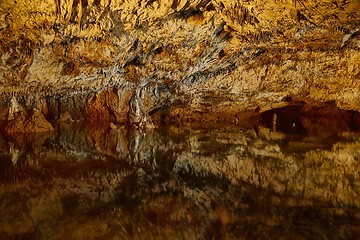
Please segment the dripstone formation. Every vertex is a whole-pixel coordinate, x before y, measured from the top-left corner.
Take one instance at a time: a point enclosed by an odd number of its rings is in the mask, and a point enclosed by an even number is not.
[[[10,129],[5,127],[5,132],[28,131],[35,129],[51,130],[51,126],[28,128],[31,111],[48,121],[56,121],[65,113],[75,120],[84,119],[90,122],[106,122],[118,125],[126,123],[143,127],[167,123],[206,122],[235,122],[252,114],[296,103],[315,105],[326,103],[348,110],[360,110],[359,98],[360,88],[360,2],[356,0],[347,1],[317,0],[268,1],[184,0],[165,1],[75,0],[20,0],[16,1],[4,0],[0,2],[0,108],[2,125],[9,125],[8,113],[14,109],[14,103],[22,108],[24,119]]]

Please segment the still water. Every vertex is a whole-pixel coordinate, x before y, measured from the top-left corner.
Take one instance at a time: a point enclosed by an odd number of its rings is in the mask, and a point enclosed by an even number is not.
[[[301,131],[296,129],[300,123],[292,123],[290,128],[273,129],[267,125],[238,124],[229,126],[195,127],[169,127],[147,132],[141,132],[120,127],[115,130],[107,127],[78,124],[59,125],[54,133],[18,135],[14,138],[0,136],[0,239],[359,239],[360,235],[360,133],[339,126],[321,128],[324,124],[311,123],[311,129],[302,124]]]

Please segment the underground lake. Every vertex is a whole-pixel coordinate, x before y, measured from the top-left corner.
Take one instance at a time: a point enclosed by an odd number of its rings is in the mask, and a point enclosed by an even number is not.
[[[341,112],[335,113],[339,118],[321,118],[299,113],[297,106],[264,112],[261,117],[253,122],[241,121],[236,124],[221,124],[193,125],[159,127],[153,130],[143,131],[122,126],[112,127],[79,123],[57,123],[54,132],[39,134],[20,134],[10,137],[2,135],[0,139],[0,238],[5,239],[357,239],[360,234],[360,178],[359,174],[360,140],[359,124],[356,120],[357,113]],[[278,117],[273,127],[274,116]]]
[[[186,239],[301,240],[360,239],[360,0],[354,0],[147,0],[0,0],[0,239],[60,239],[115,239]]]

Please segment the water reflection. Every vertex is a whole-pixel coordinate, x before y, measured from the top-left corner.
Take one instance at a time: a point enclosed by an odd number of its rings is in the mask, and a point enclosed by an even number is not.
[[[113,128],[96,125],[59,124],[55,133],[44,135],[20,135],[15,138],[0,137],[0,215],[0,238],[57,239],[71,238],[76,239],[100,238],[105,239],[212,239],[356,239],[360,232],[360,179],[359,175],[360,135],[342,131],[330,135],[288,134],[263,126],[214,126],[210,129],[195,129],[170,127],[147,132],[141,132],[123,127]]]

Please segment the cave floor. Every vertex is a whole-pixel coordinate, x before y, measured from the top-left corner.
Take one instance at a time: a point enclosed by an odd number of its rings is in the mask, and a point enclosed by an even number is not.
[[[191,125],[162,127],[151,131],[130,130],[125,127],[109,127],[77,123],[69,124],[58,124],[53,133],[19,135],[11,137],[0,136],[0,239],[356,239],[360,234],[360,178],[359,174],[360,132],[340,126],[338,122],[317,121],[283,122],[278,118],[278,129],[270,123],[239,123],[235,125],[204,127]]]

